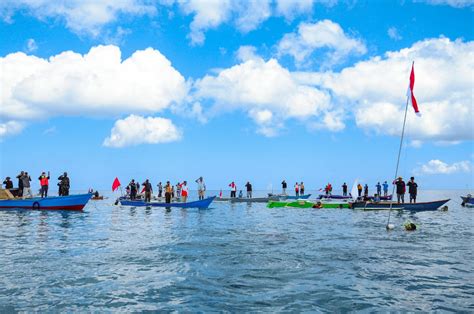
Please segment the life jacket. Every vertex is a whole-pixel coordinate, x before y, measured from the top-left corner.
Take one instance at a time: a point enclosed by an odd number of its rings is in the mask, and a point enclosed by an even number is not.
[[[47,176],[41,176],[40,183],[41,186],[45,186],[49,185],[49,181]]]

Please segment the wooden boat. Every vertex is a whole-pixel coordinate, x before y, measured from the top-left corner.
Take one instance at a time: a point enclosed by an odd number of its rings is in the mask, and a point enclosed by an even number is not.
[[[90,199],[93,200],[103,200],[104,198],[104,196],[97,196],[99,197],[94,196]]]
[[[306,199],[310,199],[308,198],[312,195],[310,194],[307,194],[298,196],[283,195],[279,195],[279,198],[283,200],[291,200]]]
[[[462,204],[460,205],[464,206],[473,207],[474,205],[474,198],[470,195],[466,195],[468,196],[461,196],[462,202]]]
[[[18,209],[41,210],[69,210],[82,211],[85,206],[92,196],[92,194],[80,194],[78,195],[52,197],[40,198],[40,197],[21,199],[12,199],[0,200],[0,209]]]
[[[397,202],[388,202],[388,201],[373,203],[375,202],[358,202],[350,203],[353,209],[372,210],[389,210],[392,203],[392,210],[398,210],[421,211],[434,211],[436,210],[448,202],[451,199],[447,199],[443,200],[440,200],[428,202],[412,203],[402,203],[398,204]]]
[[[330,195],[320,194],[317,198],[322,200],[327,199],[346,200],[352,199],[352,195],[350,193],[349,196],[337,195]],[[387,195],[389,196],[380,196],[380,199],[383,200],[387,200],[387,201],[392,199],[392,195]],[[374,199],[374,196],[369,196],[365,199],[372,200]]]
[[[119,198],[119,202],[122,206],[145,207],[158,207],[173,208],[171,207],[180,208],[208,208],[213,201],[217,197],[213,196],[202,200],[193,201],[184,203],[185,202],[174,202],[170,203],[156,202],[146,202],[139,200],[120,200]]]
[[[270,201],[267,205],[268,208],[282,208],[286,207],[297,208],[349,208],[349,203],[345,202],[316,202],[318,203],[311,202],[304,200],[299,200],[290,202],[284,201]]]
[[[266,203],[270,201],[274,201],[279,200],[279,196],[270,196],[268,197],[263,197],[243,198],[245,197],[239,198],[233,198],[218,197],[214,200],[216,201],[227,202],[246,203]]]

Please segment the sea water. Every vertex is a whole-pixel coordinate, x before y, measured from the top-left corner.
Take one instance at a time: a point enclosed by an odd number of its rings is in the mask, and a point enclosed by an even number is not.
[[[313,311],[474,311],[474,209],[460,207],[460,197],[469,191],[423,191],[419,200],[450,198],[449,210],[417,213],[393,211],[391,221],[395,226],[394,231],[385,231],[388,211],[365,211],[345,209],[318,209],[266,208],[266,204],[234,204],[214,202],[208,210],[191,209],[133,208],[113,205],[115,198],[90,202],[83,212],[23,211],[0,211],[0,312],[27,311],[185,311],[189,312],[226,311],[238,312]],[[415,222],[419,228],[413,232],[404,231],[402,225],[408,220]]]

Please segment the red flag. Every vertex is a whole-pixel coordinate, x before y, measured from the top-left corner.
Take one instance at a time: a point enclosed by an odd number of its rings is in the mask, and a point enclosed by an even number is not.
[[[114,181],[113,182],[112,187],[112,191],[114,191],[118,189],[118,188],[121,184],[117,177],[116,177]]]
[[[421,113],[419,111],[417,102],[413,92],[414,88],[415,79],[414,66],[414,62],[413,62],[411,71],[410,78],[409,88],[407,92],[407,95],[410,99],[412,105],[415,112],[418,116],[421,116]]]

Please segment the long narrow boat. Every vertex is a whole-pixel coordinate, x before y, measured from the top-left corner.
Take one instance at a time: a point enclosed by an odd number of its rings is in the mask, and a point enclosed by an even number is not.
[[[289,202],[285,201],[270,201],[267,205],[268,208],[282,208],[286,207],[297,208],[349,208],[349,203],[345,202],[316,202],[318,203],[311,202],[304,200],[300,200],[296,201]]]
[[[474,206],[474,198],[470,195],[466,195],[468,196],[461,196],[462,202],[461,206],[466,206],[470,207]]]
[[[119,203],[124,206],[143,207],[158,207],[173,208],[171,207],[180,208],[201,208],[203,209],[208,208],[213,201],[217,197],[213,196],[202,200],[187,202],[174,202],[170,203],[156,202],[146,202],[139,200],[119,200]]]
[[[392,209],[415,211],[434,211],[438,209],[447,203],[451,199],[446,199],[444,200],[440,200],[428,202],[412,203],[407,203],[387,202],[379,202],[375,203],[371,202],[356,202],[350,204],[353,209],[372,210],[389,210],[392,203]]]
[[[240,203],[244,202],[249,203],[255,203],[253,202],[260,203],[266,203],[270,201],[274,201],[279,200],[279,196],[271,196],[267,197],[263,197],[243,198],[234,198],[218,197],[214,200],[216,201],[225,202],[235,202]]]
[[[309,199],[311,195],[312,194],[306,194],[304,195],[295,196],[283,195],[279,195],[279,198],[283,200],[292,200],[305,199]]]
[[[347,200],[352,199],[352,195],[350,193],[349,196],[337,195],[328,195],[320,194],[317,198],[322,200],[326,199],[345,200]],[[387,200],[387,201],[392,199],[392,195],[389,195],[385,196],[380,196],[380,199],[383,200]],[[373,200],[374,198],[374,196],[368,196],[367,199],[369,200]]]
[[[19,209],[42,210],[67,210],[82,211],[85,206],[92,196],[92,194],[83,194],[67,196],[52,197],[40,198],[39,197],[22,199],[16,199],[0,200],[0,209]]]

